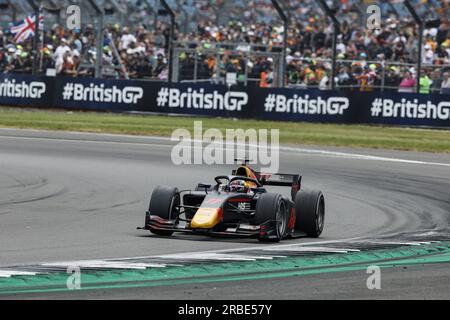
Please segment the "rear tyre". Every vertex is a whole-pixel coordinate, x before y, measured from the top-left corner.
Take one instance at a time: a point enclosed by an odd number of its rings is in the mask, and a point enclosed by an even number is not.
[[[325,219],[325,198],[321,191],[316,191],[300,190],[297,194],[295,199],[296,219],[295,229],[306,233],[308,237],[317,238],[320,236],[323,231]]]
[[[259,241],[264,242],[279,242],[283,237],[286,232],[287,224],[287,213],[286,206],[283,200],[281,195],[277,194],[269,193],[263,193],[257,203],[255,213],[255,225],[261,225],[269,221],[276,221],[277,226],[275,232],[275,238],[271,238],[259,237]]]
[[[165,186],[159,186],[153,191],[149,207],[149,212],[153,215],[158,216],[163,219],[168,220],[174,219],[178,217],[178,207],[180,204],[180,195],[178,189],[176,188]],[[162,236],[170,236],[174,233],[172,231],[168,231],[152,229],[150,231],[154,234]]]

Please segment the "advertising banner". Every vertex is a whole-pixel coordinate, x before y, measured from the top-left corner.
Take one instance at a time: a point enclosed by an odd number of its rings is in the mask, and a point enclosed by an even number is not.
[[[45,77],[35,77],[24,75],[0,74],[0,105],[46,107],[50,107],[54,106],[54,79]]]
[[[431,127],[450,127],[450,94],[426,94],[361,92],[357,91],[325,91],[314,89],[264,89],[257,87],[229,87],[221,85],[205,84],[169,84],[161,82],[119,80],[103,80],[86,78],[50,77],[35,77],[23,75],[14,75],[2,74],[0,78],[0,105],[6,105],[122,112],[133,112],[192,115],[197,116],[226,117],[283,121],[296,121],[322,123],[357,124],[376,124]]]

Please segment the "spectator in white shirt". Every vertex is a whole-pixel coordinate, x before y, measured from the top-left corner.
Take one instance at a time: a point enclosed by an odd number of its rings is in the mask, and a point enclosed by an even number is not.
[[[121,49],[127,50],[129,47],[131,43],[136,43],[137,41],[136,37],[133,35],[129,33],[129,28],[124,26],[121,39]]]
[[[432,49],[431,45],[427,44],[424,47],[423,59],[423,63],[426,64],[433,64],[434,62],[435,55]]]
[[[62,72],[64,61],[64,56],[69,52],[70,54],[71,50],[68,45],[68,41],[64,38],[62,38],[60,42],[60,44],[55,51],[55,52],[53,56],[55,61],[55,65],[56,71],[58,74]]]
[[[64,38],[62,38],[60,42],[60,44],[55,51],[54,56],[55,59],[63,58],[66,52],[71,51],[70,47],[68,45],[68,41]]]

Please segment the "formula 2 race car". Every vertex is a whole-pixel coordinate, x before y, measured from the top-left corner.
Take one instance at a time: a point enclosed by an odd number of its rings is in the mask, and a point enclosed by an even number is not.
[[[323,231],[325,215],[325,199],[321,191],[308,191],[301,188],[302,176],[294,174],[265,174],[255,171],[245,162],[229,176],[225,175],[216,177],[214,186],[209,184],[199,184],[194,191],[190,190],[180,191],[176,187],[159,186],[153,191],[148,212],[146,214],[144,228],[137,228],[161,236],[170,236],[175,232],[224,236],[244,236],[257,238],[263,242],[277,242],[283,239],[302,237],[319,237]],[[291,188],[291,197],[288,198],[276,193],[269,193],[264,186],[286,186]]]

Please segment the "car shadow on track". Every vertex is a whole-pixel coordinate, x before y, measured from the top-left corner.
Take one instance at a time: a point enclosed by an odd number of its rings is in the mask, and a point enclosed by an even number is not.
[[[239,237],[227,238],[210,236],[196,235],[177,235],[169,237],[165,237],[151,234],[147,235],[139,235],[136,237],[143,238],[152,238],[170,240],[182,240],[189,241],[206,242],[210,242],[231,243],[255,244],[260,244],[260,242],[256,239],[244,237],[240,238]]]

